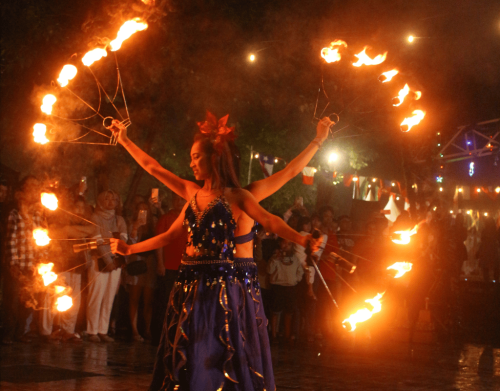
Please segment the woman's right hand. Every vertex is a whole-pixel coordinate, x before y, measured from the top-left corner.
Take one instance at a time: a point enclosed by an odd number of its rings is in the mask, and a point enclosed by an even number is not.
[[[110,242],[111,252],[115,254],[126,255],[132,255],[131,246],[128,245],[123,241],[119,239],[110,238]]]
[[[119,121],[115,119],[114,119],[111,124],[108,128],[109,129],[117,136],[117,139],[120,144],[124,144],[128,139],[127,132],[127,128]]]
[[[328,117],[324,117],[318,122],[316,132],[316,138],[321,140],[321,142],[325,141],[327,139],[329,132],[330,127],[334,124]]]

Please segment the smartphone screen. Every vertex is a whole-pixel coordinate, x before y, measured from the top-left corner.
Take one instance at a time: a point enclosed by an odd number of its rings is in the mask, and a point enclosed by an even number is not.
[[[146,224],[147,218],[147,210],[140,210],[139,212],[138,219],[143,225]]]
[[[154,199],[158,199],[159,193],[159,189],[157,188],[153,188],[151,194],[151,198]]]

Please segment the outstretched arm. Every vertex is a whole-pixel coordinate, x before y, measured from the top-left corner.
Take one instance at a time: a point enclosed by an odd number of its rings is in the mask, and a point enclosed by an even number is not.
[[[249,184],[249,185],[244,188],[251,192],[255,199],[259,202],[273,194],[277,191],[290,180],[300,173],[309,162],[318,150],[322,143],[326,140],[330,126],[333,124],[327,116],[318,122],[316,138],[295,158],[282,170],[269,177]]]
[[[199,188],[199,186],[190,181],[184,180],[164,168],[153,158],[144,152],[127,137],[127,128],[123,126],[118,120],[114,120],[110,129],[118,135],[118,140],[142,168],[161,182],[178,195],[188,201]]]

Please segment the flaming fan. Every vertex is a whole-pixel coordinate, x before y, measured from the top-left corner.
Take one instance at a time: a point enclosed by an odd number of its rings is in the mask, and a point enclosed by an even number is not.
[[[33,133],[34,141],[42,145],[53,142],[101,145],[117,145],[116,136],[108,129],[114,117],[105,115],[101,112],[102,106],[103,94],[117,114],[122,124],[127,127],[131,125],[131,122],[116,53],[122,46],[124,42],[136,33],[148,29],[148,24],[140,18],[135,18],[125,22],[120,28],[114,40],[102,39],[103,44],[87,52],[81,59],[81,64],[92,76],[95,81],[99,95],[99,102],[97,108],[94,107],[70,88],[79,72],[76,66],[70,64],[64,65],[54,86],[55,92],[44,96],[40,108],[46,119],[43,123],[36,123],[33,127]],[[117,76],[116,92],[113,97],[107,93],[103,85],[98,79],[92,68],[93,64],[108,56],[109,52],[114,53]],[[64,96],[66,91],[77,99],[82,106],[91,110],[92,114],[84,118],[69,118],[58,115],[65,106]],[[58,140],[50,140],[46,134],[60,131],[59,120],[65,123],[69,123],[76,127],[85,129],[87,133],[72,139]],[[106,131],[100,131],[81,123],[99,116]],[[126,115],[122,115],[114,103],[120,90]],[[97,142],[86,141],[89,134],[97,134],[101,141]]]

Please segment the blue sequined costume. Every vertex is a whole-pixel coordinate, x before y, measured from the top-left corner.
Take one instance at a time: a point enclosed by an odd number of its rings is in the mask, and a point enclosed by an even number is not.
[[[179,271],[179,276],[171,293],[164,323],[162,337],[159,346],[150,390],[209,391],[233,391],[275,390],[266,319],[261,299],[256,267],[252,259],[232,259],[235,252],[234,231],[236,226],[229,203],[221,196],[213,200],[201,214],[198,210],[194,197],[186,209],[184,224],[190,234],[187,245],[195,246],[195,257],[184,256]]]

